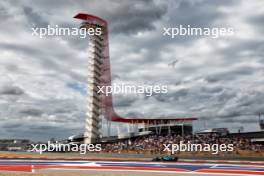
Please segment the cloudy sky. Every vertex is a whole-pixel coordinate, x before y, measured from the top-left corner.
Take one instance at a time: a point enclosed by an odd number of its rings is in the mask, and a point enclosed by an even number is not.
[[[0,130],[1,138],[28,138],[34,140],[45,140],[54,137],[58,139],[83,132],[84,126],[86,100],[85,96],[86,92],[87,58],[88,38],[84,39],[74,36],[56,36],[40,38],[32,35],[31,27],[46,27],[50,25],[64,27],[78,27],[80,22],[72,17],[78,13],[88,13],[100,16],[108,21],[110,30],[110,53],[113,83],[154,84],[164,84],[169,86],[168,94],[157,94],[152,96],[119,94],[114,96],[115,110],[121,115],[127,117],[149,117],[153,118],[166,117],[197,117],[201,119],[196,125],[196,130],[205,127],[227,127],[234,131],[243,126],[246,131],[259,130],[256,114],[264,111],[264,7],[264,2],[260,0],[220,0],[138,0],[134,1],[128,0],[91,0],[87,1],[75,0],[27,0],[13,1],[1,0],[0,5]],[[236,33],[232,36],[219,38],[190,36],[172,38],[163,35],[163,27],[176,27],[181,24],[199,27],[232,27]]]

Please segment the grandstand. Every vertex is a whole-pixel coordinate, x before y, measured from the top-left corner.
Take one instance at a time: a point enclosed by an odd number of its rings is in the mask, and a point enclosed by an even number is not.
[[[237,136],[234,134],[228,134],[224,136],[216,133],[205,133],[202,135],[196,135],[198,134],[181,136],[182,135],[152,135],[152,134],[124,139],[120,139],[113,141],[103,142],[103,153],[107,153],[140,154],[158,155],[165,154],[171,154],[163,150],[164,148],[163,144],[179,144],[181,141],[185,143],[189,142],[193,144],[212,144],[210,145],[217,144],[233,144],[235,150],[231,152],[221,152],[218,154],[212,156],[229,156],[227,155],[234,156],[234,155],[241,156],[264,156],[264,147],[263,143],[256,142],[256,137],[252,132],[252,136],[249,136],[246,139],[243,135]],[[178,152],[177,155],[190,155],[188,154],[195,155],[213,155],[209,152],[204,152],[194,151],[192,152]],[[243,134],[248,135],[248,133]]]
[[[26,151],[30,145],[31,143],[31,141],[27,139],[0,139],[0,151]]]
[[[256,132],[252,132],[236,133],[230,133],[228,136],[231,138],[235,138],[233,137],[238,138],[248,139],[253,143],[264,144],[264,131],[258,131]]]
[[[191,120],[187,121],[183,121],[182,123],[179,123],[179,118],[177,121],[173,120],[170,120],[166,123],[161,122],[164,120],[156,120],[155,124],[144,125],[143,127],[139,128],[138,132],[141,133],[145,131],[148,131],[152,133],[150,134],[164,135],[168,135],[175,134],[184,136],[185,135],[189,135],[193,133],[193,124]]]

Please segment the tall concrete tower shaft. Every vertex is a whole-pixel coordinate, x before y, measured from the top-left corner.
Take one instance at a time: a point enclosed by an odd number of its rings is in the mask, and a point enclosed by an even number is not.
[[[81,27],[86,29],[87,31],[91,31],[91,27],[95,31],[96,31],[94,35],[89,35],[89,44],[88,67],[87,94],[87,110],[85,123],[84,142],[87,144],[97,142],[100,138],[102,122],[102,118],[108,116],[106,110],[112,105],[112,101],[110,101],[105,96],[98,93],[99,90],[98,85],[103,87],[110,84],[111,86],[111,80],[109,54],[108,39],[108,35],[107,22],[100,18],[92,15],[86,14],[77,14],[74,18],[83,20]],[[101,31],[100,36],[98,33],[99,29]],[[107,102],[111,102],[108,106]]]
[[[89,37],[89,43],[88,64],[87,97],[87,114],[86,112],[87,117],[85,123],[84,143],[92,143],[97,142],[100,137],[101,125],[102,120],[101,105],[101,98],[98,92],[100,84],[100,79],[103,60],[103,37],[99,35],[93,35]],[[90,27],[98,28],[98,26],[87,24],[85,24],[81,27],[88,28],[92,28]]]

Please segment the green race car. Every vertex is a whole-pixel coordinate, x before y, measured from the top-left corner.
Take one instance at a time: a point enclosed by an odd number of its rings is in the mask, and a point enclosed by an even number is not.
[[[178,158],[177,157],[168,155],[169,156],[161,156],[153,158],[152,161],[157,161],[172,162],[177,162],[178,160]]]

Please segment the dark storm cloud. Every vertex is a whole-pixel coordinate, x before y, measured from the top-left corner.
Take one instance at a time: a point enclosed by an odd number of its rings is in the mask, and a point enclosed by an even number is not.
[[[239,122],[241,124],[254,124],[258,123],[257,115],[253,116],[245,116],[246,118],[243,117],[243,116],[228,118],[220,118],[219,120],[226,123],[235,123]]]
[[[125,118],[141,118],[145,116],[141,113],[133,112],[129,112],[131,113],[126,114]],[[119,113],[119,115],[120,115],[120,114]]]
[[[133,96],[127,95],[118,95],[116,96],[115,94],[114,98],[115,97],[114,105],[116,108],[121,107],[127,107],[131,106],[131,104],[137,100],[137,98]]]
[[[165,102],[169,101],[172,102],[177,101],[182,98],[186,97],[188,95],[189,91],[188,89],[184,88],[185,89],[181,89],[176,91],[169,91],[169,93],[163,94],[155,94],[154,96],[158,101]]]
[[[224,90],[216,96],[216,101],[218,102],[225,103],[229,100],[237,96],[237,92],[234,90],[229,88],[228,90],[228,88],[224,88]]]
[[[134,1],[126,1],[120,4],[121,0],[115,0],[117,1],[112,1],[113,5],[113,6],[117,6],[117,8],[112,10],[113,11],[105,11],[109,13],[106,18],[111,22],[109,22],[110,28],[112,33],[120,33],[129,34],[147,30],[154,30],[155,28],[153,23],[163,17],[167,11],[167,7],[163,4],[158,4],[154,2],[156,1],[150,0],[142,1],[138,0]]]
[[[35,142],[42,141],[46,141],[50,139],[51,137],[55,137],[58,140],[64,138],[66,137],[64,136],[70,136],[73,134],[77,134],[80,127],[76,127],[70,128],[70,126],[60,126],[48,125],[44,123],[41,123],[35,122],[33,126],[31,121],[31,123],[23,123],[23,124],[15,122],[11,122],[13,123],[4,124],[0,124],[1,128],[4,128],[5,132],[8,132],[8,136],[10,136],[13,138],[12,136],[16,136],[15,138],[28,139],[34,140]],[[0,134],[3,134],[2,130]],[[20,131],[19,133],[17,132]],[[33,133],[31,132],[34,131]]]
[[[17,44],[5,43],[0,43],[0,50],[4,51],[7,50],[18,53],[18,52],[23,54],[27,59],[29,58],[39,62],[43,67],[44,68],[58,72],[63,73],[71,77],[80,81],[83,81],[87,79],[83,76],[79,74],[75,73],[71,70],[62,65],[61,62],[65,62],[65,60],[69,61],[72,64],[78,64],[73,58],[75,57],[74,53],[68,52],[66,53],[59,50],[57,50],[52,54],[49,53],[49,47],[48,45],[45,51],[37,46],[30,46]],[[58,75],[53,75],[56,76]]]
[[[67,108],[68,109],[60,107],[56,109],[55,108],[55,112],[59,114],[64,114],[65,113],[66,114],[72,112],[72,110]]]
[[[219,2],[213,1],[203,1],[199,2],[185,1],[180,1],[179,6],[176,6],[174,1],[171,2],[173,3],[169,3],[171,9],[165,14],[167,18],[163,24],[163,26],[159,26],[156,30],[161,34],[155,35],[143,39],[137,38],[134,43],[134,40],[130,41],[132,48],[128,52],[140,52],[140,49],[144,49],[147,51],[141,59],[136,61],[138,65],[146,66],[146,64],[151,64],[156,63],[162,59],[161,51],[167,52],[165,51],[171,52],[170,47],[174,45],[184,46],[188,47],[195,41],[200,39],[204,37],[187,36],[177,37],[177,39],[171,39],[167,37],[162,36],[164,26],[165,27],[176,27],[181,24],[182,25],[190,25],[193,27],[212,27],[214,22],[220,18],[224,18],[225,14],[217,10],[220,7],[237,5],[234,1],[223,1]],[[194,68],[190,65],[188,70],[187,64],[181,69],[187,72]],[[116,21],[108,23],[114,25]],[[171,60],[174,60],[179,58],[172,57]],[[144,16],[140,16],[141,20],[145,18]],[[110,31],[113,33],[116,31]]]
[[[112,80],[119,79],[121,78],[119,75],[115,74],[112,75]]]
[[[27,18],[29,25],[32,25],[33,28],[33,26],[36,27],[47,27],[48,23],[44,18],[31,7],[25,6],[27,7],[23,7],[23,9],[24,13]]]
[[[24,90],[19,87],[15,86],[5,86],[1,88],[0,89],[0,94],[5,95],[20,95],[24,94]]]
[[[6,66],[5,67],[7,71],[13,72],[17,72],[19,69],[17,65],[13,64],[6,64]]]
[[[37,13],[36,10],[39,10],[46,15],[54,16],[58,16],[61,11],[56,9],[60,9],[67,8],[69,12],[72,12],[72,16],[65,16],[65,19],[71,18],[78,12],[92,13],[96,15],[100,16],[108,21],[110,28],[111,32],[118,34],[118,33],[129,34],[136,33],[140,31],[151,30],[155,29],[154,22],[160,19],[166,14],[167,10],[167,5],[164,3],[158,3],[153,0],[148,0],[142,1],[138,0],[134,1],[124,1],[116,0],[110,1],[104,0],[99,2],[95,0],[88,1],[78,0],[73,2],[69,1],[66,4],[65,1],[45,1],[36,3],[35,1],[30,1],[31,8],[25,7],[24,10],[30,21],[40,23],[40,25],[47,24],[46,20],[44,20],[40,13]],[[102,3],[105,7],[109,8],[102,8]],[[77,8],[75,9],[71,7]],[[60,19],[63,21],[64,19]]]
[[[9,120],[3,120],[3,123],[0,124],[0,129],[6,129],[3,131],[0,130],[1,135],[7,133],[11,136],[15,136],[18,138],[28,138],[32,139],[36,141],[41,140],[46,140],[52,137],[59,139],[67,137],[73,134],[77,134],[81,131],[79,130],[85,128],[82,126],[85,116],[85,112],[82,108],[80,109],[76,106],[72,100],[66,100],[62,101],[59,99],[56,100],[40,101],[32,99],[30,104],[14,102],[12,106],[8,105],[8,109],[13,113],[8,113]],[[81,104],[85,107],[84,103]],[[20,135],[22,133],[25,135]],[[81,122],[80,124],[77,122]],[[23,121],[23,123],[20,122]]]
[[[215,53],[219,55],[221,58],[225,59],[229,59],[229,63],[226,64],[235,64],[245,58],[242,54],[245,51],[249,51],[251,57],[261,57],[262,62],[263,60],[263,52],[260,52],[263,50],[264,46],[263,41],[258,39],[259,38],[253,38],[249,39],[246,39],[234,40],[233,44],[231,46],[221,49],[216,50]],[[247,57],[249,56],[245,56]]]
[[[30,125],[29,127],[34,130],[41,131],[47,130],[51,130],[55,129],[55,127],[46,125],[38,126]]]
[[[62,101],[59,99],[52,99],[54,100],[39,101],[39,100],[30,104],[25,104],[24,106],[20,106],[21,108],[22,109],[17,112],[22,116],[31,116],[38,117],[38,118],[43,115],[52,116],[54,116],[48,118],[50,122],[54,122],[64,124],[62,123],[69,122],[76,122],[76,120],[82,120],[85,116],[85,111],[76,106],[75,103],[70,100],[66,100]],[[14,109],[13,111],[15,112],[18,110]],[[46,117],[43,117],[44,121]],[[82,106],[85,107],[85,105]]]
[[[22,114],[28,116],[36,116],[37,117],[42,115],[40,114],[44,113],[39,109],[35,109],[29,108],[30,109],[25,109],[19,112]]]
[[[218,82],[219,81],[230,81],[238,79],[236,78],[241,78],[243,76],[249,76],[251,75],[256,71],[255,68],[246,66],[238,68],[237,69],[231,70],[225,72],[219,73],[208,75],[205,79],[210,83]]]
[[[24,124],[18,123],[8,123],[1,126],[1,127],[5,129],[15,129],[19,128]]]
[[[227,0],[221,1],[212,0],[214,1],[209,0],[201,1],[186,1],[182,0],[184,1],[180,1],[179,5],[177,6],[172,7],[174,10],[170,12],[170,19],[168,25],[169,26],[183,25],[185,26],[190,25],[193,27],[212,27],[213,23],[217,20],[226,16],[224,13],[217,10],[220,7],[239,5],[239,1],[232,1]]]
[[[8,20],[6,19],[11,18],[11,16],[8,11],[3,5],[2,7],[0,3],[0,18],[3,19]],[[0,22],[1,23],[3,23],[2,19]]]
[[[219,93],[223,91],[224,89],[225,88],[218,86],[214,86],[216,87],[202,87],[202,89],[201,90],[205,92],[214,94],[215,93]]]
[[[170,19],[171,25],[178,25],[180,24],[185,26],[189,25],[200,27],[207,27],[211,25],[213,21],[217,19],[223,15],[223,14],[216,11],[216,7],[220,6],[214,3],[209,4],[204,2],[200,3],[192,3],[189,1],[181,1],[181,2],[177,8],[171,13],[175,13],[171,17]],[[185,13],[189,11],[190,13]]]
[[[263,33],[264,31],[264,24],[263,20],[264,18],[264,14],[260,15],[258,15],[251,17],[250,17],[247,19],[249,22],[250,23],[254,26],[251,27],[256,26],[254,29],[257,31],[260,31],[258,32]]]
[[[251,115],[256,116],[260,111],[261,113],[263,109],[262,104],[263,106],[263,100],[264,96],[262,92],[252,91],[249,91],[245,92],[237,93],[236,96],[230,97],[229,98],[227,102],[225,103],[222,102],[222,106],[221,107],[215,115],[219,117],[220,118],[229,118],[231,119],[235,117],[239,119],[239,118],[243,118],[243,116]]]

